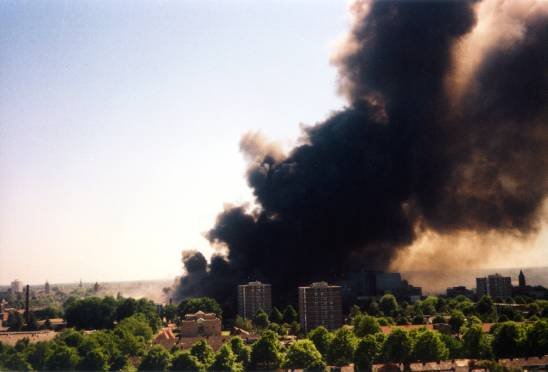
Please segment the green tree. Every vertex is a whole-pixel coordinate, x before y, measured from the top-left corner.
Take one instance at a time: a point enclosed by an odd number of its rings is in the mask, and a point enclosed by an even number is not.
[[[257,313],[254,318],[254,324],[256,328],[261,329],[265,329],[269,326],[269,321],[267,313],[260,309]]]
[[[286,369],[298,369],[319,370],[323,370],[325,367],[325,363],[320,353],[315,346],[313,342],[307,339],[303,339],[295,342],[289,347],[282,367]]]
[[[476,311],[481,315],[488,315],[493,313],[495,309],[494,306],[493,301],[490,296],[483,296],[478,302],[476,305]]]
[[[80,361],[79,366],[79,370],[90,371],[109,371],[109,366],[108,362],[109,358],[107,354],[103,351],[101,349],[97,348],[86,353],[82,360]]]
[[[524,330],[522,326],[514,322],[510,321],[501,324],[496,330],[493,342],[493,352],[497,358],[504,358],[517,357],[521,356],[524,344],[526,339]]]
[[[269,323],[267,329],[271,330],[276,333],[281,334],[281,326],[279,324],[275,323]]]
[[[220,305],[213,298],[205,297],[199,297],[195,298],[188,298],[184,300],[178,305],[177,310],[179,317],[183,318],[186,314],[193,313],[200,311],[211,313],[215,313],[218,317],[222,317],[222,311]]]
[[[348,364],[353,361],[354,352],[357,344],[357,340],[353,332],[346,328],[341,328],[336,331],[332,340],[329,347],[327,355],[327,359],[330,364],[337,366],[343,366]]]
[[[382,355],[384,360],[387,361],[401,363],[409,363],[412,355],[413,347],[412,340],[407,331],[397,328],[389,334],[384,343],[382,350]]]
[[[153,335],[153,331],[149,324],[149,322],[145,315],[141,313],[137,313],[129,317],[123,319],[116,327],[118,329],[125,329],[130,333],[135,336],[142,336],[145,341],[150,341]]]
[[[314,344],[316,348],[326,360],[328,354],[329,347],[333,338],[333,334],[328,331],[325,327],[321,326],[316,328],[309,332],[308,337]]]
[[[116,342],[118,348],[123,354],[128,355],[135,356],[142,355],[145,349],[146,345],[145,339],[141,336],[136,336],[127,329],[123,327],[117,327],[114,331]]]
[[[373,335],[368,335],[363,338],[359,340],[356,350],[354,354],[354,361],[355,365],[359,371],[371,371],[374,362],[378,356],[380,351],[380,346],[379,344]]]
[[[137,312],[137,302],[135,299],[131,298],[128,298],[124,299],[120,299],[119,305],[117,306],[116,313],[116,318],[118,322],[125,318],[129,317],[133,315]]]
[[[167,323],[171,323],[175,322],[177,314],[177,308],[176,306],[172,304],[169,304],[165,306],[163,310],[163,314],[165,318]]]
[[[281,325],[283,322],[283,316],[279,309],[278,309],[275,307],[274,307],[271,312],[270,317],[270,321]]]
[[[27,355],[28,362],[32,365],[33,369],[38,370],[45,370],[45,365],[47,358],[51,355],[52,351],[51,342],[39,341],[41,342],[37,342]]]
[[[443,323],[443,324],[447,323],[446,319],[442,316],[440,315],[438,315],[434,317],[432,321],[433,324],[439,324]]]
[[[47,370],[56,370],[61,371],[74,370],[79,362],[79,357],[75,349],[61,344],[55,347],[52,352],[47,359],[45,365]]]
[[[50,318],[60,318],[64,315],[63,314],[62,310],[57,306],[50,305],[45,308],[34,311],[35,314],[38,319],[43,320]]]
[[[517,312],[516,310],[509,306],[504,306],[498,311],[499,317],[499,322],[507,321],[508,320],[519,321],[521,317],[521,313]],[[506,320],[502,320],[503,316],[507,319]]]
[[[70,302],[65,310],[65,316],[68,326],[77,328],[78,329],[99,329],[112,328],[113,324],[116,319],[116,311],[118,303],[113,297],[106,297],[102,299],[97,297],[89,297]]]
[[[417,314],[413,317],[412,322],[412,324],[417,325],[425,324],[425,317],[421,314]]]
[[[440,338],[445,345],[448,350],[450,359],[457,359],[465,357],[464,351],[464,347],[463,342],[459,339],[450,335],[446,334],[440,334]]]
[[[297,321],[295,321],[290,324],[290,333],[293,335],[300,335],[301,331],[301,326],[299,322]]]
[[[286,323],[283,323],[280,328],[279,333],[279,334],[283,336],[288,335],[291,333],[291,329],[292,329],[291,325]]]
[[[380,326],[378,322],[374,317],[366,315],[359,315],[353,320],[354,330],[355,334],[359,337],[363,337],[369,334],[374,334],[380,332],[381,330]]]
[[[444,313],[448,311],[448,304],[447,299],[443,298],[444,297],[439,297],[436,304],[436,311],[439,313]]]
[[[285,309],[283,313],[283,321],[286,323],[290,324],[294,322],[298,321],[298,314],[294,308],[290,305],[288,305]]]
[[[118,345],[120,342],[112,331],[97,331],[85,336],[85,339],[80,346],[78,350],[81,356],[97,347],[101,348],[103,352],[107,353],[112,370],[116,370],[119,369],[125,365],[125,358],[120,357],[122,354]],[[123,364],[121,359],[124,359]]]
[[[528,328],[527,333],[527,356],[542,356],[548,354],[548,321],[544,320],[540,320],[535,322],[532,326]]]
[[[238,315],[236,317],[235,323],[234,325],[239,328],[248,331],[252,330],[253,327],[251,319],[246,319]]]
[[[350,310],[349,317],[352,321],[357,317],[362,315],[360,307],[357,305],[353,305]]]
[[[228,343],[223,344],[215,355],[214,361],[210,367],[210,370],[215,371],[240,371],[243,369],[243,365],[237,362],[237,357]]]
[[[209,366],[213,361],[215,355],[213,350],[209,344],[203,339],[201,339],[194,343],[190,350],[191,354],[198,358],[199,361],[205,366]]]
[[[540,314],[540,307],[535,301],[527,306],[528,312],[528,317],[531,317]]]
[[[232,350],[237,356],[237,361],[243,365],[243,367],[247,367],[250,362],[251,352],[251,348],[245,345],[242,338],[238,336],[235,336],[230,339],[230,343]]]
[[[367,310],[368,314],[373,315],[371,316],[376,316],[379,314],[380,310],[379,304],[375,301],[371,301],[373,302],[370,302]]]
[[[30,339],[27,337],[23,337],[25,338],[20,339],[15,343],[14,348],[16,352],[25,352],[29,346],[30,344]]]
[[[9,331],[21,331],[24,325],[24,319],[22,314],[17,311],[11,311],[8,316],[7,323],[8,329],[9,327]]]
[[[20,352],[16,352],[18,353],[14,353],[6,355],[5,360],[0,359],[0,366],[2,363],[7,370],[20,371],[31,371],[32,367],[30,363],[27,362],[24,354]]]
[[[253,344],[251,354],[251,361],[250,363],[253,369],[262,370],[266,370],[277,369],[280,365],[282,360],[281,347],[276,334],[273,332],[268,330],[264,332],[259,340]]]
[[[77,352],[78,352],[80,356],[84,356],[89,352],[93,350],[101,348],[98,342],[95,338],[94,338],[87,336],[84,339],[77,348]]]
[[[201,362],[194,356],[190,352],[186,351],[179,351],[174,354],[171,365],[170,370],[175,371],[204,371],[205,369]]]
[[[464,351],[465,355],[469,358],[478,359],[488,359],[492,357],[492,352],[490,339],[487,335],[483,333],[481,325],[473,324],[475,325],[468,326],[463,335],[463,339]]]
[[[110,356],[109,360],[110,370],[114,371],[118,371],[122,370],[126,368],[130,362],[129,361],[128,355],[123,354],[117,349],[115,350],[111,350],[110,352]],[[135,366],[134,368],[131,364],[132,369],[130,370],[135,370]]]
[[[469,326],[473,325],[477,325],[482,326],[483,323],[480,318],[474,315],[468,316],[466,324]]]
[[[449,320],[449,323],[453,332],[454,333],[458,333],[465,322],[465,318],[463,313],[462,312],[457,310],[453,310],[451,313],[451,316]]]
[[[397,311],[398,307],[397,301],[394,295],[387,293],[380,299],[379,305],[381,310],[384,314],[388,316],[392,316],[395,311]]]
[[[427,298],[420,303],[422,313],[427,315],[431,315],[435,314],[438,301],[438,298],[434,296],[428,296]]]
[[[156,305],[154,302],[145,298],[142,298],[136,301],[137,308],[136,312],[144,315],[147,320],[149,325],[154,333],[158,331],[162,324],[160,317],[159,317]]]
[[[449,354],[448,350],[446,346],[442,341],[439,336],[438,332],[434,332],[427,330],[426,331],[420,332],[416,339],[414,346],[413,355],[415,359],[423,362],[438,361],[443,360],[448,358]]]
[[[77,348],[81,345],[84,340],[84,335],[80,332],[74,329],[70,328],[65,330],[61,333],[56,336],[56,340],[57,340],[66,344],[67,346]]]
[[[162,346],[158,345],[153,345],[150,349],[146,354],[139,366],[139,371],[165,371],[168,369],[170,362],[170,355]]]

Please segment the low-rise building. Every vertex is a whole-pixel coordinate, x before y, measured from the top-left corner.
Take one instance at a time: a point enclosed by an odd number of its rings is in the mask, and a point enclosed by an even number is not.
[[[400,273],[394,272],[388,272],[361,270],[363,271],[350,272],[346,274],[345,279],[341,282],[344,299],[346,303],[351,304],[385,294],[389,292],[393,294],[399,299],[414,302],[421,299],[422,293],[422,288],[414,286],[403,280]]]
[[[193,314],[186,314],[184,319],[181,323],[181,336],[184,337],[207,336],[216,336],[221,335],[221,320],[213,313],[206,313],[199,311]]]
[[[454,286],[456,287],[447,288],[447,289],[446,293],[448,297],[451,297],[464,296],[468,298],[472,298],[474,296],[474,292],[470,289],[468,289],[464,286]]]
[[[0,314],[0,326],[6,326],[9,316],[9,311],[7,310],[3,310]]]

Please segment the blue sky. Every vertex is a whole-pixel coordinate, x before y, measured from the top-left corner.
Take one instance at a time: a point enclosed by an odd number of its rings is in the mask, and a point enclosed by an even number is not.
[[[255,129],[289,147],[299,135],[299,123],[312,124],[345,104],[336,93],[336,71],[328,62],[333,43],[349,28],[346,2],[324,1],[12,1],[0,1],[0,218],[0,284],[16,278],[32,283],[85,280],[111,280],[169,278],[181,273],[180,250],[193,248],[211,252],[201,234],[211,227],[224,202],[239,203],[252,200],[244,179],[245,163],[237,145],[244,132]]]
[[[121,280],[171,278],[181,273],[181,250],[198,249],[207,254],[212,252],[202,234],[211,227],[224,204],[253,201],[244,177],[246,165],[237,145],[246,131],[258,131],[289,148],[300,135],[300,124],[313,124],[346,104],[336,93],[336,70],[328,63],[335,43],[351,26],[346,2],[326,0],[121,1],[51,1],[1,0],[0,5],[0,285],[17,278],[26,283]],[[506,242],[488,264],[492,266],[546,265],[548,230],[544,221],[541,233],[515,251]],[[422,249],[414,257],[421,261],[428,250]],[[465,238],[462,244],[480,246],[472,239]],[[456,240],[435,242],[453,247]]]

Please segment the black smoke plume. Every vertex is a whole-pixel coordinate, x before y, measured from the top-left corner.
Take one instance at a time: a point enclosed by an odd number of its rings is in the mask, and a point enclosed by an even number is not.
[[[225,254],[213,256],[209,265],[199,252],[184,258],[186,273],[177,289],[178,296],[208,295],[215,297],[227,307],[233,306],[237,284],[250,280],[262,280],[272,284],[275,300],[283,302],[295,296],[297,286],[317,280],[337,281],[345,272],[356,269],[385,269],[398,251],[410,245],[425,228],[445,234],[468,230],[479,232],[498,231],[528,234],[537,230],[541,205],[548,192],[548,133],[547,129],[548,57],[548,19],[544,13],[527,23],[522,38],[509,47],[490,49],[479,62],[464,93],[455,98],[448,79],[460,57],[454,47],[475,27],[477,2],[472,1],[397,1],[356,2],[353,7],[357,19],[348,38],[338,52],[335,63],[339,71],[339,91],[348,98],[349,106],[333,114],[325,121],[304,129],[302,142],[286,156],[246,135],[241,146],[251,159],[247,177],[256,198],[256,208],[241,206],[228,208],[218,216],[216,224],[207,235],[212,244],[225,247]]]

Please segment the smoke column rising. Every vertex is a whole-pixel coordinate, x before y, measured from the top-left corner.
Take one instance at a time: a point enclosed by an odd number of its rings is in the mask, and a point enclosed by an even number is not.
[[[183,258],[186,272],[176,290],[178,297],[200,295],[214,296],[229,308],[234,303],[236,285],[248,280],[263,280],[272,284],[275,298],[283,302],[294,296],[295,287],[316,280],[337,280],[346,272],[356,269],[385,269],[428,230],[446,236],[464,233],[528,236],[539,231],[542,204],[548,193],[547,71],[548,11],[539,5],[534,11],[502,11],[503,1],[431,1],[356,1],[351,8],[354,18],[351,31],[334,55],[333,62],[339,72],[339,90],[348,100],[348,107],[334,113],[325,121],[303,129],[302,143],[286,154],[257,134],[249,133],[242,138],[241,150],[249,161],[247,180],[254,193],[256,207],[234,206],[225,208],[207,236],[212,245],[221,247],[209,264],[199,252],[186,252]],[[497,12],[505,13],[504,26],[520,29],[505,44],[494,34],[479,47],[477,33],[498,33]],[[530,7],[538,3],[524,2]]]

